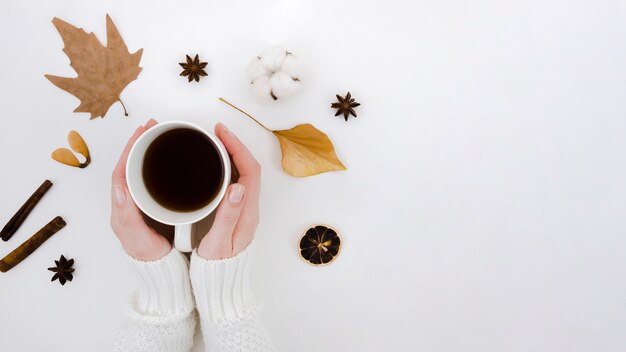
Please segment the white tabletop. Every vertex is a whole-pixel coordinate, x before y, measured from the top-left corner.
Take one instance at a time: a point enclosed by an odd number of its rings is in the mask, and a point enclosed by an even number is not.
[[[126,140],[138,125],[153,117],[161,121],[183,119],[209,127],[222,120],[248,145],[263,166],[261,221],[257,234],[260,244],[253,275],[253,286],[264,307],[262,318],[281,351],[624,351],[626,347],[626,104],[625,2],[615,1],[286,1],[46,1],[24,0],[0,2],[0,227],[46,177],[55,184],[11,241],[0,243],[0,255],[5,255],[58,214],[69,224],[11,272],[0,274],[0,351],[108,351],[121,320],[123,303],[136,285],[109,224],[110,173]],[[105,13],[111,14],[131,52],[144,47],[141,75],[121,93],[131,116],[124,117],[121,105],[115,104],[104,119],[89,120],[88,114],[71,113],[80,101],[43,78],[45,73],[74,77],[60,37],[50,21],[56,16],[105,38]],[[349,171],[298,179],[281,171],[279,145],[273,136],[216,99],[222,96],[243,107],[275,130],[309,122],[328,134]],[[272,106],[255,101],[245,73],[248,61],[266,47],[280,43],[300,57],[307,70],[301,92]],[[329,223],[341,231],[344,251],[330,267],[312,267],[300,260],[296,247],[302,231],[314,223]],[[93,163],[82,171],[51,161],[49,152],[66,144],[66,135],[72,128],[83,135],[93,155]],[[208,62],[208,77],[192,85],[178,75],[184,55],[197,53]],[[355,119],[345,122],[328,107],[336,94],[349,92],[362,104]],[[62,254],[76,259],[75,281],[61,287],[46,269]]]

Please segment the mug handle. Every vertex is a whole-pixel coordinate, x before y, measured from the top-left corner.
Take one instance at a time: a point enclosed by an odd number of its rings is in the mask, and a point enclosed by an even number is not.
[[[191,240],[191,236],[192,224],[186,224],[182,225],[175,225],[175,233],[174,242],[176,249],[180,252],[190,252],[193,250]]]

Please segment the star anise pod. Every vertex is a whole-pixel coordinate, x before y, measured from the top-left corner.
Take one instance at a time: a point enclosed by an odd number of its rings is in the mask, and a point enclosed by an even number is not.
[[[184,70],[180,74],[180,76],[187,76],[190,83],[193,79],[194,80],[199,83],[200,76],[207,76],[207,72],[203,69],[209,64],[206,62],[200,62],[198,53],[193,60],[189,55],[186,55],[186,63],[178,63]]]
[[[74,263],[74,259],[67,260],[62,254],[60,259],[55,261],[56,267],[51,267],[47,269],[55,273],[52,278],[51,281],[58,279],[62,286],[68,281],[72,281],[74,269],[71,267]]]
[[[338,102],[330,104],[332,108],[337,109],[335,116],[339,116],[339,115],[343,114],[345,121],[348,121],[349,114],[357,118],[357,115],[353,108],[360,106],[360,103],[355,102],[355,100],[349,91],[346,96],[342,97],[338,94],[336,95]]]

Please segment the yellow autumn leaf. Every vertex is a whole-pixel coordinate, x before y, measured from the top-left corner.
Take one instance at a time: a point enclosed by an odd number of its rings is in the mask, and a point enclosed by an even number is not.
[[[326,134],[322,132],[310,124],[302,124],[287,130],[272,130],[266,127],[251,115],[222,98],[218,99],[244,114],[266,130],[273,133],[279,141],[282,154],[282,159],[281,164],[284,171],[293,176],[300,177],[311,176],[326,172],[346,170],[346,168],[338,158],[335,151],[333,144]]]
[[[77,167],[80,167],[81,163],[80,162],[77,158],[69,149],[65,148],[59,148],[52,152],[51,158],[55,160],[66,165]]]
[[[273,131],[273,134],[278,138],[282,153],[282,159],[281,163],[284,170],[291,175],[298,177],[309,176],[331,171],[347,170],[342,162],[338,159],[333,145],[327,135],[320,131],[310,124],[302,124],[288,130],[281,130]]]

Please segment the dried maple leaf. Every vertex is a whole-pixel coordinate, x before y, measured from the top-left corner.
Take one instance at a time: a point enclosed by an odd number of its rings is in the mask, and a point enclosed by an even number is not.
[[[273,133],[279,141],[282,153],[282,159],[281,163],[284,171],[293,176],[300,177],[311,176],[325,172],[334,171],[346,170],[346,168],[338,158],[333,145],[327,135],[320,131],[310,124],[302,124],[287,130],[270,130],[249,114],[223,99],[221,97],[220,100],[248,116],[266,130]]]
[[[70,64],[79,76],[75,78],[60,77],[51,75],[45,75],[53,84],[77,97],[82,102],[73,112],[89,112],[92,119],[105,116],[111,105],[120,100],[120,94],[129,83],[136,79],[141,70],[139,64],[143,48],[131,55],[111,18],[107,14],[107,47],[103,46],[98,40],[94,33],[88,33],[56,17],[52,21],[62,38],[65,46],[63,50],[71,60]],[[128,115],[124,106],[126,117]]]

